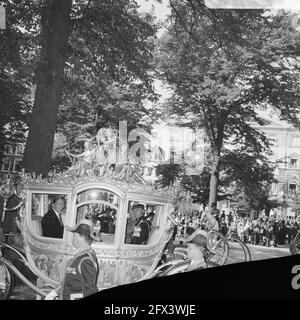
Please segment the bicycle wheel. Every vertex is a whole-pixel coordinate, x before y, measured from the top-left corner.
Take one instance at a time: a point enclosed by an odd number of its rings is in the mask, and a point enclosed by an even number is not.
[[[212,230],[208,232],[208,246],[211,252],[208,256],[207,258],[207,262],[212,264],[213,265],[218,265],[220,266],[225,264],[226,263],[229,252],[229,245],[226,238],[219,232],[215,230]]]
[[[0,300],[7,300],[9,297],[11,293],[13,286],[14,280],[14,276],[13,274],[4,263],[0,260]]]
[[[249,249],[247,245],[237,237],[235,236],[230,236],[230,238],[228,238],[229,250],[229,254],[227,258],[227,263],[235,263],[246,262],[251,261],[251,254]]]

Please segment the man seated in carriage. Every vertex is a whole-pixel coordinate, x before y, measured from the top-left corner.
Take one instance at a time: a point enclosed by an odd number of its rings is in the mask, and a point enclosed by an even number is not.
[[[64,214],[65,202],[64,198],[60,197],[57,197],[53,199],[51,207],[48,211],[43,217],[41,222],[42,232],[43,236],[46,237],[59,238],[63,238],[64,226],[63,221],[64,217],[63,216]]]
[[[113,232],[112,231],[112,227],[111,227],[114,222],[113,215],[113,209],[107,207],[104,212],[104,213],[98,216],[97,219],[98,220],[100,221],[101,228],[101,232],[106,233],[115,233]]]
[[[144,206],[141,204],[137,204],[133,206],[131,214],[128,219],[127,221],[126,236],[126,243],[137,244],[147,244],[148,239],[150,234],[151,225],[149,221],[144,215]]]

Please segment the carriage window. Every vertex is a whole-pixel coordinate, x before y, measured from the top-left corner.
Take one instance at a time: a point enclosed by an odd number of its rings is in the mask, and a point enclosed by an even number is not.
[[[159,230],[159,226],[162,215],[163,206],[155,204],[130,201],[128,207],[128,214],[126,226],[125,243],[129,244],[142,245],[146,245],[150,244],[154,241]]]
[[[31,214],[32,228],[36,234],[44,237],[59,238],[63,238],[65,219],[66,214],[67,196],[66,194],[50,194],[32,193],[32,199]]]
[[[120,197],[113,192],[102,189],[92,189],[79,193],[77,196],[76,204],[77,210],[76,223],[82,219],[87,219],[91,220],[94,224],[94,235],[104,244],[114,244],[116,228],[117,219],[117,215],[120,203]]]

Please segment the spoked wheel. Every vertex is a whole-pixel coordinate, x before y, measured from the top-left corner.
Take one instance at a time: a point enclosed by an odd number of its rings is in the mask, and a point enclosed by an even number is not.
[[[229,250],[229,254],[227,258],[227,262],[228,264],[233,263],[246,262],[251,261],[251,254],[249,249],[247,245],[237,237],[235,236],[231,236],[228,238]]]
[[[177,265],[183,261],[182,259],[178,260],[175,259],[175,260],[170,261],[163,264],[156,268],[151,275],[150,278],[159,277],[166,273],[167,271],[168,270]]]
[[[160,277],[172,275],[182,272],[185,272],[186,270],[190,265],[191,261],[189,260],[183,260],[179,261],[174,264],[169,265],[169,266],[160,273],[159,274],[158,276]]]
[[[13,274],[4,263],[0,260],[0,300],[7,300],[9,297],[11,293],[13,286],[14,280],[14,276]]]
[[[218,265],[220,266],[225,264],[226,263],[229,252],[229,245],[226,238],[219,232],[215,230],[212,230],[208,232],[208,245],[211,252],[208,256],[207,259],[208,265]]]

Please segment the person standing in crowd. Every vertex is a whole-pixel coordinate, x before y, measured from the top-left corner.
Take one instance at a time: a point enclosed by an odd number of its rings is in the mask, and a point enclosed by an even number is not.
[[[286,228],[285,221],[282,219],[281,218],[278,224],[278,240],[279,238],[278,244],[280,245],[284,245],[286,240]]]
[[[220,212],[218,208],[217,210],[217,205],[214,201],[214,203],[212,203],[211,208],[211,214],[215,219],[216,220],[218,225],[218,229],[220,229]]]
[[[224,210],[223,210],[221,215],[220,216],[221,221],[224,217],[225,220],[226,215]]]
[[[278,246],[278,218],[276,217],[277,218],[273,218],[272,222],[273,232],[273,246],[276,247]]]
[[[63,280],[60,285],[46,296],[45,300],[52,300],[59,296],[61,300],[75,300],[83,298],[98,292],[97,281],[99,271],[99,267],[96,255],[92,250],[90,246],[93,240],[96,240],[93,234],[93,226],[92,222],[86,219],[83,219],[78,222],[76,226],[72,228],[66,226],[66,230],[74,233],[73,244],[79,251],[67,264],[65,274]]]
[[[64,214],[65,202],[63,198],[59,197],[53,199],[51,207],[48,211],[43,217],[41,223],[42,231],[42,235],[45,237],[59,238],[63,238],[63,236],[64,228],[62,215]]]
[[[267,242],[266,244],[269,248],[271,244],[271,242],[273,239],[273,225],[271,221],[269,221],[267,223],[266,234]]]
[[[267,246],[268,239],[267,236],[267,221],[264,221],[262,225],[261,224],[260,236],[261,238],[261,242],[263,246]]]
[[[296,220],[295,219],[292,223],[291,230],[291,241],[293,241],[293,240],[296,236],[298,232],[299,228],[299,226]]]
[[[220,226],[220,232],[225,236],[227,234],[228,230],[227,223],[226,225],[225,217],[221,219]]]
[[[286,222],[286,239],[288,242],[289,245],[291,242],[291,222],[289,218]]]
[[[240,240],[244,241],[244,223],[242,219],[239,219],[238,222],[237,226],[237,230],[238,236]]]
[[[238,236],[237,230],[237,226],[238,224],[237,220],[234,219],[229,225],[229,231],[231,235]]]
[[[208,211],[210,210],[205,210],[202,215],[200,220],[200,224],[204,230],[219,230],[219,221],[218,223],[219,215],[219,211],[220,210],[216,209],[216,205],[214,202],[211,207],[211,212]]]
[[[248,219],[245,224],[244,227],[244,242],[247,243],[251,243],[252,228],[252,224],[249,219]]]
[[[233,216],[231,210],[228,215],[228,221],[229,227],[233,221]]]
[[[260,235],[260,228],[257,220],[253,220],[253,229],[252,227],[253,233],[253,238],[252,243],[256,245],[260,244],[259,243]]]

